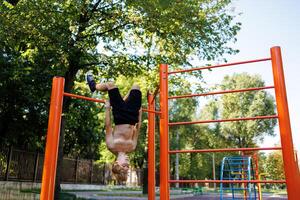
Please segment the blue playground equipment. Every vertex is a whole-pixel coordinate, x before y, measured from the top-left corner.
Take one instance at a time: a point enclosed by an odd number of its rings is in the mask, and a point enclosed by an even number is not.
[[[220,180],[238,180],[242,181],[247,180],[255,180],[255,171],[253,165],[252,158],[249,156],[236,156],[232,157],[224,157],[222,161],[221,171],[220,176]],[[220,183],[220,200],[230,199],[233,200],[254,200],[258,199],[257,191],[256,188],[256,184],[248,182],[249,183]],[[231,195],[230,193],[231,190]]]

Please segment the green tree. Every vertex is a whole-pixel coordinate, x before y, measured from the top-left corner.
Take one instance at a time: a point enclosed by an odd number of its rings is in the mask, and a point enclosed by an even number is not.
[[[276,124],[276,120],[257,120],[253,121],[229,122],[195,125],[189,131],[191,134],[184,140],[186,147],[184,148],[195,149],[223,148],[244,147],[253,147],[257,145],[257,140],[263,140],[264,135],[273,135],[273,129]],[[265,91],[254,91],[248,92],[227,94],[220,96],[215,96],[209,100],[195,117],[202,120],[211,120],[235,118],[269,115],[273,115],[275,111],[274,99],[270,94]],[[212,178],[212,156],[208,154],[190,154],[189,157],[187,155],[183,155],[181,159],[183,159],[185,164],[181,166],[184,176],[194,179]],[[241,73],[230,76],[226,76],[220,84],[208,89],[211,90],[232,90],[257,87],[263,87],[264,83],[258,75],[250,75],[246,73]],[[223,157],[228,156],[237,155],[233,152],[226,153],[218,153],[215,155],[216,169],[217,178],[219,173],[219,166]],[[192,114],[195,110],[199,111],[199,108],[191,111]]]
[[[259,91],[255,91],[236,93],[226,94],[216,98],[207,105],[206,111],[211,111],[211,114],[205,114],[212,117],[211,119],[219,118],[224,119],[261,116],[270,115],[275,115],[275,109],[274,98],[266,91],[261,90]],[[258,140],[263,140],[264,135],[274,135],[274,126],[277,124],[275,119],[265,120],[252,120],[232,122],[220,123],[220,125],[215,125],[214,128],[217,132],[220,138],[221,139],[225,140],[228,145],[239,147],[255,147]],[[226,76],[220,85],[216,86],[222,90],[234,90],[248,88],[263,87],[265,84],[259,75],[250,75],[246,73],[242,73],[240,74],[235,74],[231,76]]]
[[[275,152],[270,153],[267,157],[265,161],[265,171],[268,175],[268,177],[272,180],[284,180],[285,178],[283,162],[282,156],[281,152],[277,151],[273,151]]]
[[[189,98],[191,99],[175,99],[169,102],[169,121],[173,122],[188,121],[192,121],[197,107],[197,100]],[[192,126],[170,126],[169,131],[170,149],[186,149],[194,138],[194,134],[200,134],[194,130],[198,127],[191,125]],[[182,76],[178,77],[170,77],[169,86],[169,95],[172,96],[180,95],[184,94],[191,93],[192,89],[191,84],[186,76]],[[175,168],[179,161],[179,171],[181,177],[186,177],[192,169],[190,168],[194,165],[189,165],[189,158],[185,155],[179,155],[174,154],[170,156],[170,171],[172,176],[175,177],[176,173],[178,173]],[[185,168],[183,170],[182,167],[184,164]]]
[[[23,76],[30,77],[29,81],[35,80],[39,85],[30,84],[27,88],[33,91],[44,90],[37,95],[33,95],[31,104],[36,106],[41,99],[45,103],[37,108],[47,117],[47,104],[49,100],[49,91],[52,75],[65,76],[65,92],[73,92],[75,80],[80,81],[84,80],[82,74],[88,70],[92,70],[102,77],[115,77],[120,74],[130,77],[134,75],[146,74],[150,70],[156,68],[157,63],[164,62],[185,66],[189,64],[190,57],[194,55],[204,59],[212,59],[227,53],[236,53],[233,49],[227,46],[227,42],[235,40],[235,36],[240,28],[240,23],[233,23],[234,13],[229,13],[228,6],[231,0],[213,1],[198,1],[194,0],[186,1],[143,1],[123,0],[69,1],[41,0],[35,1],[22,0],[18,1],[2,1],[0,8],[1,15],[0,26],[1,56],[7,65],[15,65],[16,71],[11,74],[9,80],[14,80],[16,73],[20,73],[20,84],[24,83]],[[68,130],[68,124],[63,120],[67,117],[63,117],[58,167],[61,162],[65,131],[68,135],[72,133]],[[64,105],[64,113],[68,113],[72,103],[69,98],[65,98]],[[44,134],[46,119],[37,114],[38,118],[43,120],[38,132]],[[84,127],[75,131],[87,131]],[[20,71],[21,66],[25,68],[26,72]],[[19,109],[19,112],[26,110],[27,104],[24,109]],[[42,76],[37,72],[42,72],[46,76]],[[20,98],[24,98],[24,94],[20,93]],[[1,112],[1,116],[5,116],[6,112]],[[57,181],[59,181],[59,168]]]

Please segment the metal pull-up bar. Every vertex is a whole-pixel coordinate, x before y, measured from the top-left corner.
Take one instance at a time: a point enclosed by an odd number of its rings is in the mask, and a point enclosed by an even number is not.
[[[105,103],[105,100],[101,99],[92,98],[79,95],[68,93],[64,92],[64,96],[66,96],[74,98],[81,99],[94,102],[101,103]]]
[[[272,115],[270,116],[259,116],[253,117],[237,118],[226,119],[212,120],[202,120],[198,121],[182,122],[172,122],[168,124],[169,126],[182,125],[195,124],[212,123],[226,122],[239,121],[254,120],[267,119],[271,119],[278,118],[278,116],[276,115]]]
[[[182,153],[203,153],[220,152],[235,152],[240,151],[244,152],[249,151],[258,151],[275,150],[282,150],[282,148],[280,147],[264,147],[258,148],[259,147],[255,148],[234,148],[216,149],[210,149],[188,150],[171,150],[170,149],[169,154]]]
[[[251,60],[239,62],[235,62],[231,63],[221,64],[217,65],[209,66],[202,67],[189,69],[179,70],[168,72],[168,74],[172,74],[188,72],[203,70],[207,69],[218,68],[222,67],[233,66],[245,64],[260,62],[271,60],[271,58],[263,58],[261,59]]]
[[[101,103],[105,103],[105,100],[101,99],[92,98],[84,96],[73,94],[64,92],[64,94],[63,92],[64,96],[66,96],[74,98],[81,99],[94,102]],[[145,112],[153,113],[159,115],[161,112],[155,110],[151,110],[146,108],[142,108],[142,111]],[[150,100],[153,101],[153,100],[154,99]]]
[[[268,89],[272,89],[275,87],[273,86],[267,86],[263,87],[250,88],[242,89],[232,90],[218,91],[206,93],[196,94],[190,94],[178,96],[172,96],[168,98],[170,99],[176,99],[183,98],[196,97],[205,96],[221,94],[232,93],[246,92],[250,91],[254,91]]]

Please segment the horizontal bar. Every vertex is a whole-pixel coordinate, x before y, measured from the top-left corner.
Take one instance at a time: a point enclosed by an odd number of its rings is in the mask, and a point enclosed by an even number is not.
[[[143,112],[146,112],[158,114],[158,115],[162,113],[160,111],[150,110],[146,109],[142,109]]]
[[[105,103],[105,100],[92,98],[79,95],[68,93],[64,92],[64,96],[69,96],[69,97],[81,99],[89,101],[101,103]]]
[[[180,70],[172,71],[168,72],[169,75],[172,74],[178,73],[189,72],[197,70],[200,70],[209,69],[223,67],[237,65],[245,64],[250,63],[266,61],[271,60],[271,58],[262,58],[264,59],[259,59],[246,61],[230,63],[223,64],[211,66],[202,67],[189,69],[184,70]]]
[[[267,86],[265,87],[261,87],[251,88],[243,89],[233,90],[219,91],[206,93],[198,94],[190,94],[179,96],[172,96],[167,99],[173,99],[186,98],[191,97],[206,96],[219,94],[234,93],[240,92],[253,91],[259,90],[270,89],[274,88],[274,86]]]
[[[237,191],[242,190],[249,190],[249,188],[236,188],[232,187],[234,188],[226,187],[222,187],[223,190],[239,190]]]
[[[209,149],[191,150],[170,150],[169,152],[170,154],[179,153],[201,153],[218,152],[226,152],[243,151],[255,151],[272,150],[280,150],[283,148],[279,147],[264,147],[260,148],[234,148],[216,149]]]
[[[64,93],[65,96],[67,96],[75,98],[82,99],[95,102],[104,103],[105,103],[105,100],[92,98],[79,95],[68,93]],[[159,111],[155,111],[146,109],[142,109],[143,112],[148,112],[152,113],[161,114],[161,112]]]
[[[265,119],[269,119],[278,118],[278,116],[277,115],[274,115],[270,116],[258,116],[254,117],[238,118],[227,119],[211,120],[203,120],[199,121],[183,122],[171,122],[168,124],[169,126],[182,125],[194,124],[209,123],[213,123],[226,122],[237,121],[254,120]]]
[[[169,183],[281,183],[286,183],[286,180],[169,180]]]

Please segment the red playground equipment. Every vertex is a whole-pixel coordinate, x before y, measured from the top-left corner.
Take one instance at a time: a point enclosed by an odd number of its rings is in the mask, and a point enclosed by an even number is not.
[[[170,200],[170,183],[252,183],[286,183],[288,198],[290,200],[298,200],[300,181],[300,174],[296,154],[294,150],[289,115],[283,68],[281,53],[280,47],[271,47],[271,57],[261,59],[210,66],[168,72],[168,64],[160,64],[160,88],[156,90],[154,94],[148,94],[148,108],[142,110],[148,113],[148,200],[155,200],[155,140],[154,136],[155,124],[155,115],[159,115],[160,131],[160,200]],[[190,180],[170,180],[169,169],[169,154],[182,153],[230,152],[239,151],[243,153],[251,151],[258,151],[261,150],[281,150],[284,163],[284,168],[286,180]],[[272,119],[278,117],[281,142],[281,147],[243,148],[211,149],[187,150],[169,150],[169,126],[173,126],[203,123],[215,123],[245,120]],[[168,109],[168,103],[169,99],[187,98],[192,97],[241,92],[269,89],[275,89],[275,93],[277,106],[277,115],[267,116],[251,116],[243,118],[210,120],[206,120],[187,122],[169,122]],[[199,94],[190,94],[179,96],[173,96],[169,97],[168,90],[168,76],[175,74],[200,70],[216,68],[239,65],[265,61],[271,61],[273,70],[274,86],[261,87],[255,88],[248,88],[237,90],[230,90]],[[72,94],[64,92],[64,78],[60,77],[54,77],[52,90],[45,156],[42,182],[41,197],[42,200],[53,200],[55,180],[58,145],[63,101],[63,97],[66,96],[102,103],[106,102],[103,100],[95,99]],[[155,111],[155,96],[159,93],[160,99],[160,111]]]

